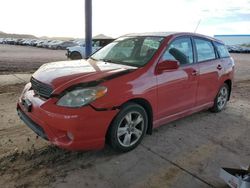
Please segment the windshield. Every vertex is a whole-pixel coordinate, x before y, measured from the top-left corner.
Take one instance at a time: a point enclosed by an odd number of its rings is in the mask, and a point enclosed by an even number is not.
[[[107,45],[101,49],[91,56],[91,58],[99,61],[103,61],[121,64],[139,67],[144,66],[153,56],[159,47],[163,39],[163,37],[123,37],[118,39]]]

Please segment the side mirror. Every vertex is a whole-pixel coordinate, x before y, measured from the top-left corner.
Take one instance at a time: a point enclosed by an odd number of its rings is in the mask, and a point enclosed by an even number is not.
[[[178,61],[172,60],[165,60],[167,61],[162,61],[158,63],[157,68],[157,72],[160,73],[164,72],[166,70],[175,70],[179,68],[180,64]]]

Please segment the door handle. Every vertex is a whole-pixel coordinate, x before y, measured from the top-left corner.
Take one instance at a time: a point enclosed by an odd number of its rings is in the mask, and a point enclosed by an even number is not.
[[[197,70],[193,70],[192,73],[193,76],[197,76],[198,75],[198,71]]]
[[[221,70],[222,68],[221,64],[220,66],[219,64],[217,67],[218,70]]]

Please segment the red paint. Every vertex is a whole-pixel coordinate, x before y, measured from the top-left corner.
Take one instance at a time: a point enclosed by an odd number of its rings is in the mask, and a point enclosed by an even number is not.
[[[183,66],[177,66],[173,61],[169,67],[162,65],[161,57],[167,47],[176,37],[187,36],[191,37],[196,36],[215,41],[214,39],[200,35],[187,33],[176,33],[174,34],[166,35],[162,44],[148,64],[138,69],[128,66],[94,61],[90,59],[86,61],[59,62],[46,65],[32,76],[41,82],[50,85],[54,88],[53,94],[57,95],[72,85],[94,81],[127,69],[135,69],[130,73],[105,81],[100,84],[108,88],[107,94],[88,105],[80,108],[67,108],[55,105],[59,98],[53,97],[46,100],[35,95],[32,89],[22,94],[18,103],[18,108],[25,112],[27,116],[43,128],[48,137],[51,142],[60,147],[72,150],[79,150],[98,149],[103,147],[105,143],[105,136],[112,120],[119,111],[118,109],[112,110],[113,107],[118,107],[130,100],[137,99],[142,99],[148,102],[152,108],[153,122],[153,127],[157,127],[168,122],[188,115],[193,113],[213,106],[214,99],[220,86],[227,80],[233,81],[234,65],[232,58],[217,59],[199,63],[195,63]],[[30,100],[32,104],[32,111],[27,113],[21,102],[22,97]],[[74,141],[69,139],[66,133],[68,131],[74,134]],[[107,109],[104,111],[98,111],[95,109]]]

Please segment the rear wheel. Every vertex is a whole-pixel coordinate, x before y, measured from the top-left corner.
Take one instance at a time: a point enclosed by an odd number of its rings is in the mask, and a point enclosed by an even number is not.
[[[75,60],[82,59],[82,57],[80,53],[78,52],[72,52],[70,55],[70,59]]]
[[[219,112],[223,110],[224,109],[225,109],[229,96],[229,91],[230,93],[228,85],[225,82],[222,87],[220,89],[214,101],[214,105],[211,109],[212,112]]]
[[[108,138],[112,148],[117,151],[122,152],[126,152],[131,150],[138,146],[143,138],[147,129],[148,123],[148,119],[147,114],[144,108],[141,106],[135,103],[127,103],[121,110],[117,116],[116,116],[111,125],[109,132]]]

